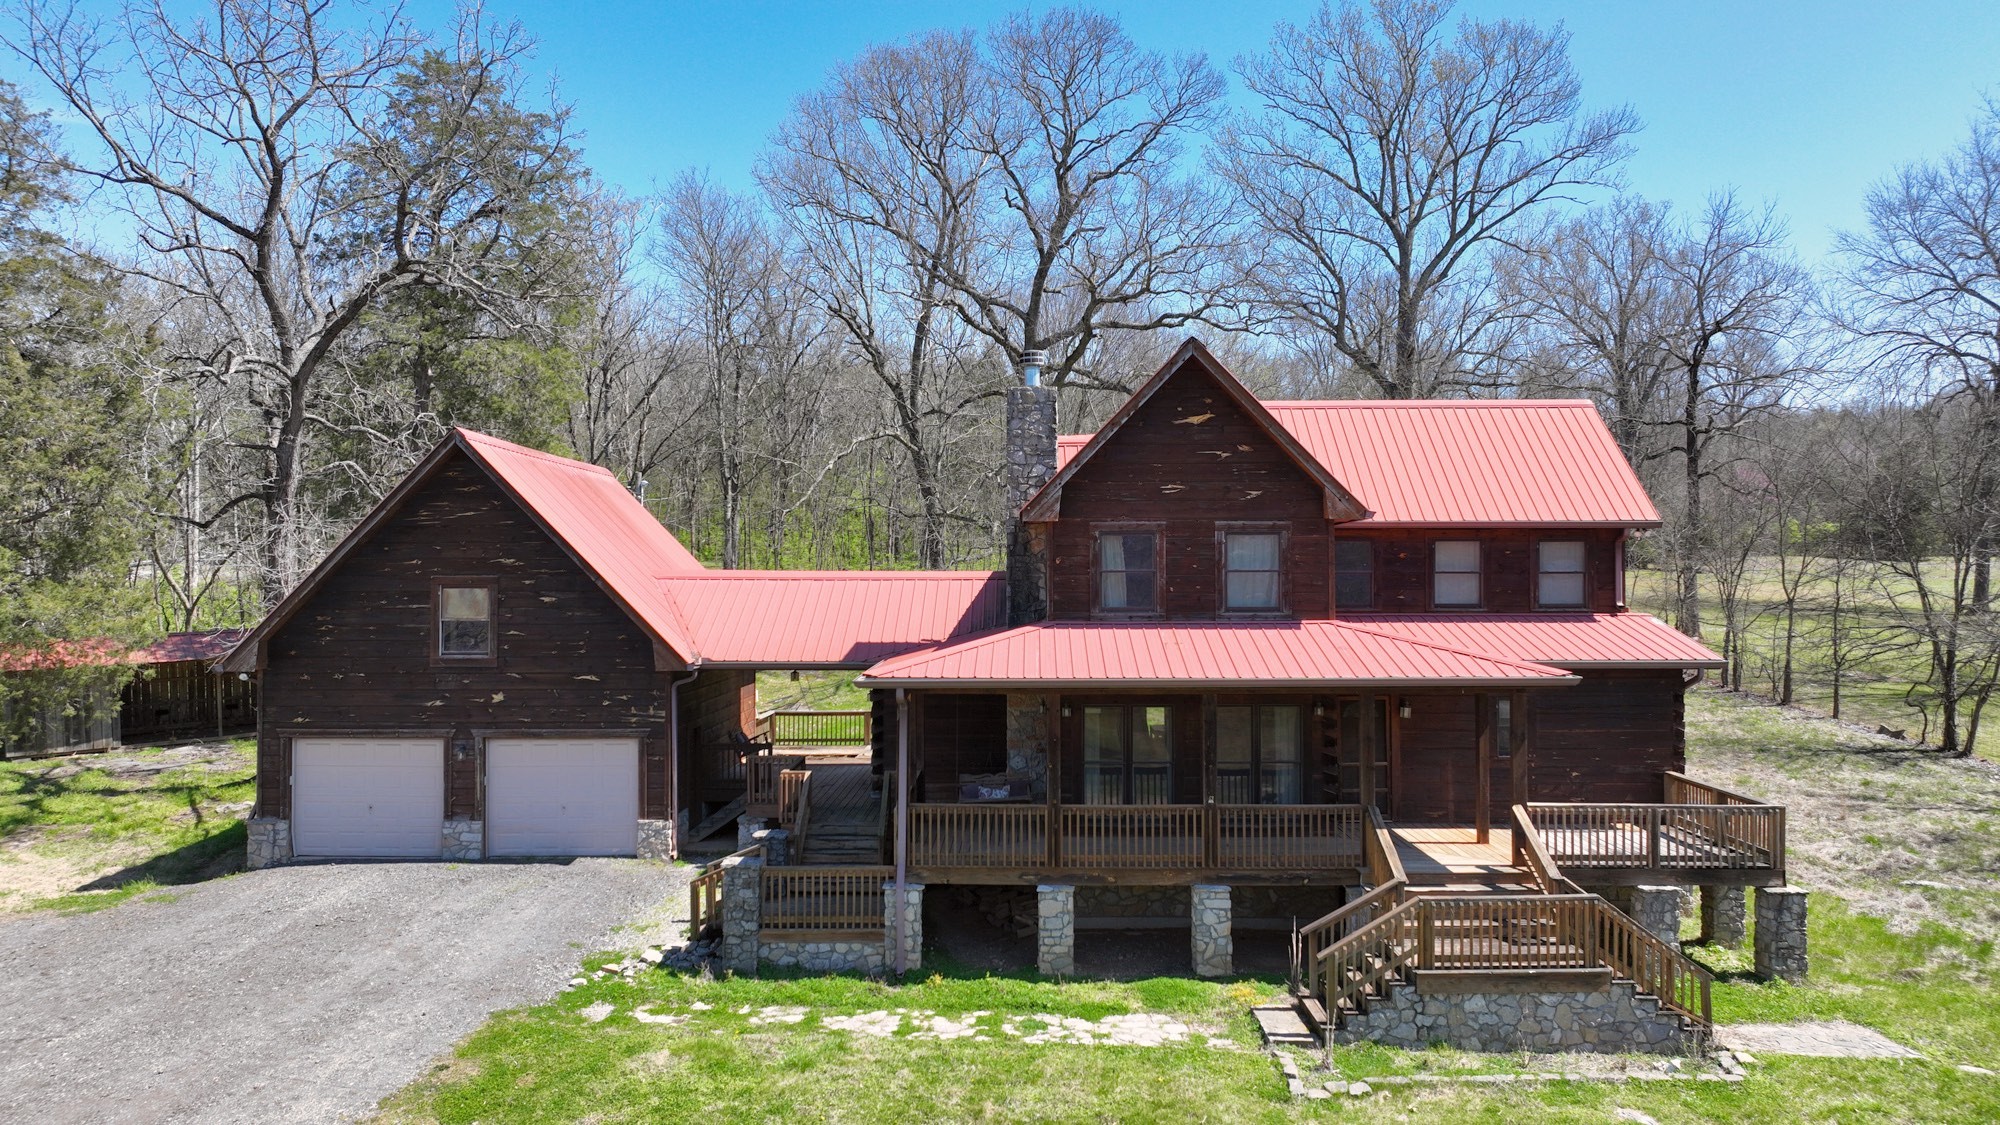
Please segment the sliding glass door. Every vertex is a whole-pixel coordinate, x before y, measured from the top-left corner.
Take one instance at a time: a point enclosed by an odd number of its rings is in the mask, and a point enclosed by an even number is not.
[[[1171,709],[1165,706],[1090,705],[1082,708],[1082,729],[1085,803],[1093,804],[1168,804],[1172,798]]]
[[[1296,704],[1225,705],[1216,707],[1216,800],[1224,804],[1299,804],[1305,801],[1304,708]]]

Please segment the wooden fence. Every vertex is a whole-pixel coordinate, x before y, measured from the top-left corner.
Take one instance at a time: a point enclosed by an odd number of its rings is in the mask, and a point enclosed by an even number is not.
[[[868,746],[872,739],[872,713],[868,711],[781,711],[770,712],[765,719],[773,745],[791,747],[835,747]]]
[[[763,932],[783,940],[799,940],[800,935],[815,932],[882,931],[884,924],[884,882],[894,879],[894,868],[885,866],[787,866],[762,869],[761,924]]]
[[[206,660],[161,662],[144,668],[122,687],[120,724],[125,742],[180,736],[214,737],[256,729],[255,682],[211,671]]]

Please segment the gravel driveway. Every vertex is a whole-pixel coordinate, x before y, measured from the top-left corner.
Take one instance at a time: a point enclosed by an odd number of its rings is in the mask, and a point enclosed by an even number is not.
[[[557,993],[585,953],[665,940],[669,913],[684,914],[687,869],[634,860],[578,860],[543,864],[360,863],[301,866],[253,872],[187,889],[171,901],[135,901],[89,915],[31,914],[0,923],[0,1121],[325,1121],[355,1117],[410,1081],[494,1010],[540,1002]]]

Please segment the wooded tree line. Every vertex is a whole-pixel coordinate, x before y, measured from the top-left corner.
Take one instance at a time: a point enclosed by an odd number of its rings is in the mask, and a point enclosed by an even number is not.
[[[1336,4],[1274,30],[1267,50],[1229,63],[1140,49],[1109,15],[1068,7],[869,48],[817,80],[770,137],[746,193],[690,168],[652,197],[628,197],[594,179],[565,103],[532,80],[529,33],[468,10],[446,28],[331,0],[211,0],[196,11],[133,0],[98,17],[61,3],[10,5],[15,80],[0,88],[0,465],[0,642],[140,633],[254,619],[452,425],[465,425],[609,466],[695,551],[717,566],[992,566],[1000,553],[999,404],[1024,351],[1046,351],[1064,429],[1089,429],[1186,333],[1199,330],[1260,393],[1279,397],[1590,396],[1669,518],[1633,555],[1668,576],[1674,623],[1721,639],[1729,684],[1790,694],[1795,679],[1873,675],[1883,659],[1909,660],[1909,697],[1945,749],[1969,749],[2000,669],[1989,577],[2000,506],[2000,108],[1980,107],[1960,148],[1886,176],[1826,264],[1800,263],[1778,214],[1718,188],[1702,208],[1684,211],[1627,192],[1620,172],[1641,125],[1630,109],[1589,106],[1558,28],[1466,18],[1434,0]],[[75,123],[58,142],[49,111]]]

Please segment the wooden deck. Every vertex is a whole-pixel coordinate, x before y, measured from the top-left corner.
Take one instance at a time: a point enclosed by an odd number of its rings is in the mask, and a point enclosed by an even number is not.
[[[1391,825],[1399,860],[1412,887],[1478,888],[1522,892],[1532,890],[1530,878],[1513,860],[1512,832],[1505,829],[1492,829],[1487,843],[1478,843],[1476,829],[1471,826]]]

